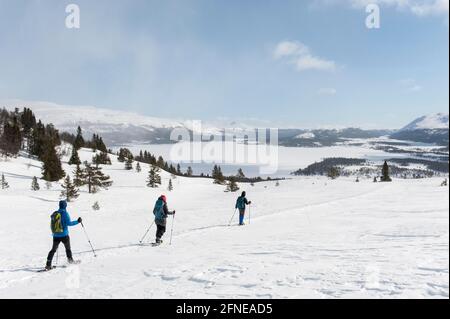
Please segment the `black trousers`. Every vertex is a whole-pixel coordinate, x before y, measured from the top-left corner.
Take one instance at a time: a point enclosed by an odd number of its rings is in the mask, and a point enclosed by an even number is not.
[[[66,253],[66,255],[68,259],[72,259],[72,255],[70,243],[70,238],[71,237],[68,236],[64,237],[59,237],[61,238],[55,237],[53,239],[53,245],[51,250],[48,255],[47,260],[47,264],[51,264],[53,258],[58,248],[60,243],[63,243],[65,247]]]
[[[160,240],[166,231],[166,227],[165,225],[161,225],[157,224],[156,237],[157,240]]]

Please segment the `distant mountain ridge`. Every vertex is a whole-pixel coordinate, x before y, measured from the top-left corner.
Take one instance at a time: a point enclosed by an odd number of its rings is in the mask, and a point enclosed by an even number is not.
[[[82,126],[86,138],[95,133],[102,136],[107,145],[113,146],[134,143],[144,143],[153,144],[174,143],[170,139],[170,135],[174,128],[185,128],[191,132],[195,131],[190,120],[178,119],[157,118],[124,111],[119,111],[88,106],[67,106],[46,102],[31,102],[16,100],[2,101],[0,107],[5,107],[10,110],[26,107],[31,108],[38,118],[47,123],[52,123],[61,131],[75,133],[78,126]],[[285,146],[311,147],[330,146],[348,139],[359,138],[374,138],[384,136],[389,136],[396,139],[428,143],[434,143],[440,145],[448,145],[448,137],[449,115],[444,113],[437,113],[418,118],[399,130],[375,129],[364,129],[351,127],[335,129],[318,129],[280,128],[278,133],[279,137],[279,144]],[[224,119],[213,121],[202,121],[202,133],[208,135],[219,135],[224,128],[231,129],[235,131],[260,127],[272,127],[275,123],[250,119],[240,122]]]
[[[426,130],[439,129],[449,129],[449,114],[443,113],[436,113],[434,114],[426,115],[418,118],[413,121],[401,129],[400,131],[406,131],[421,130],[428,129]]]
[[[449,113],[435,113],[419,117],[398,131],[390,135],[390,137],[395,139],[434,144],[448,147],[449,143]]]

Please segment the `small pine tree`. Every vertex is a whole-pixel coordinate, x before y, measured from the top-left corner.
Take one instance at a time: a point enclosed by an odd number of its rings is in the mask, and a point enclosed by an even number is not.
[[[358,176],[355,181],[355,182],[359,183],[360,181]]]
[[[161,185],[161,178],[159,174],[159,168],[155,166],[151,166],[151,169],[150,169],[147,181],[147,187],[156,188],[159,186],[157,185]]]
[[[76,168],[73,173],[74,175],[74,177],[73,182],[76,187],[80,187],[84,185],[84,173],[79,164],[78,166],[77,164]]]
[[[239,168],[236,177],[239,179],[245,178],[245,175],[242,169],[243,168]]]
[[[171,192],[173,189],[172,179],[169,179],[168,190],[169,191]]]
[[[73,147],[77,150],[85,146],[85,142],[83,136],[82,137],[82,132],[81,127],[78,127],[77,130],[77,134],[73,144]]]
[[[444,187],[448,185],[447,177],[441,184],[442,187]]]
[[[48,181],[46,181],[45,184],[47,190],[50,190],[52,187],[52,183]]]
[[[230,178],[227,184],[226,191],[229,192],[235,192],[239,190],[239,188],[234,177],[230,177]]]
[[[92,160],[93,164],[98,165],[111,165],[111,160],[109,157],[107,152],[101,152],[98,154],[94,155]]]
[[[0,183],[1,189],[8,189],[9,187],[9,185],[5,178],[4,174],[2,174],[1,177]]]
[[[137,162],[136,166],[136,170],[139,174],[142,170],[139,162]]]
[[[54,144],[50,142],[46,142],[43,148],[43,155],[40,157],[43,163],[42,168],[42,174],[44,179],[48,181],[58,181],[65,176],[65,172],[62,168],[61,162],[56,152]]]
[[[224,184],[225,180],[225,179],[222,173],[221,168],[220,166],[214,165],[213,171],[212,172],[212,176],[214,184],[218,184],[220,185]]]
[[[376,175],[373,180],[374,183],[377,183],[378,181]]]
[[[74,146],[72,149],[72,154],[70,159],[68,163],[70,165],[80,165],[81,163],[78,153],[77,149]]]
[[[125,169],[128,170],[132,170],[133,168],[133,159],[131,158],[127,158],[126,162],[125,163]]]
[[[69,175],[68,174],[64,180],[64,183],[61,185],[63,189],[60,196],[61,198],[67,200],[65,201],[70,202],[73,200],[79,198],[78,189],[72,182]]]
[[[387,163],[387,161],[385,161],[382,168],[382,174],[381,181],[384,182],[391,182],[392,180],[389,175],[389,167]]]
[[[191,166],[190,165],[187,169],[186,176],[191,177],[193,176],[193,170]]]
[[[31,190],[36,191],[40,190],[40,185],[39,185],[37,177],[33,177],[31,186]]]
[[[83,185],[87,185],[89,193],[97,193],[100,188],[106,189],[111,186],[113,182],[110,178],[110,176],[104,174],[99,166],[93,166],[85,161],[85,167],[83,170],[83,176],[82,180]]]
[[[95,212],[96,211],[100,210],[100,206],[97,200],[93,205],[92,208]]]
[[[340,174],[339,170],[335,167],[332,167],[328,170],[327,175],[328,177],[334,180],[335,179],[339,177],[340,175]]]

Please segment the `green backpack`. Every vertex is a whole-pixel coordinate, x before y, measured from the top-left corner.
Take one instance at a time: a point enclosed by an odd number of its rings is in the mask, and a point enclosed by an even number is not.
[[[55,211],[51,216],[51,230],[53,234],[60,234],[64,232],[63,226],[62,223],[62,215],[59,211]]]

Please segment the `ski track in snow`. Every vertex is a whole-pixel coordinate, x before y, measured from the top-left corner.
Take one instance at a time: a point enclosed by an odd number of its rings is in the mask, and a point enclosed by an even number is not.
[[[0,227],[0,298],[308,298],[449,298],[449,224],[448,187],[438,187],[441,179],[411,180],[395,180],[390,184],[376,183],[363,179],[359,184],[344,178],[332,181],[321,178],[299,178],[283,181],[278,188],[271,182],[257,184],[253,187],[243,185],[252,201],[250,226],[238,227],[228,225],[237,194],[224,193],[222,186],[212,185],[211,180],[176,178],[173,182],[175,190],[169,193],[164,190],[171,175],[163,174],[163,189],[144,188],[147,168],[143,165],[143,173],[127,172],[122,169],[123,164],[113,160],[113,166],[104,169],[115,182],[110,190],[90,196],[83,190],[79,199],[68,206],[73,219],[81,215],[99,257],[94,258],[81,228],[71,227],[71,240],[75,257],[83,260],[81,265],[58,268],[46,273],[35,273],[43,264],[51,243],[48,227],[50,213],[55,210],[60,190],[56,184],[48,191],[41,181],[41,192],[29,191],[32,176],[39,176],[40,164],[29,159],[21,158],[0,163],[0,171],[5,172],[11,188],[0,193],[0,209],[2,220]],[[169,219],[164,245],[156,247],[137,243],[150,224],[154,200],[162,193],[169,195],[169,208],[177,209],[172,245],[168,244],[173,219]],[[65,265],[64,250],[60,246],[58,265]],[[102,209],[94,213],[90,207],[98,199]],[[89,159],[93,154],[82,150],[81,159]],[[153,241],[154,227],[146,241]]]

